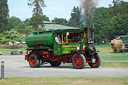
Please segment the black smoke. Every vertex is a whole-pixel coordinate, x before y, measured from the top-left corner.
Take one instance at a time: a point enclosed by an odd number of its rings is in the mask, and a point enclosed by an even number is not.
[[[98,0],[82,0],[81,3],[81,7],[83,8],[83,12],[84,16],[83,15],[84,19],[85,23],[84,21],[84,28],[85,26],[90,27],[91,25],[91,20],[92,22],[94,12],[96,7],[98,3]]]

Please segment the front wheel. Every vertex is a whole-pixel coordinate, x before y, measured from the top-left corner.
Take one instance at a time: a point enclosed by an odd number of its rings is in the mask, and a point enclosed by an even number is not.
[[[96,63],[88,63],[91,68],[98,68],[101,64],[101,59],[99,55],[97,54],[92,55],[94,56],[95,62]]]
[[[72,65],[75,67],[73,68],[80,69],[84,68],[86,60],[85,59],[84,55],[82,54],[74,54],[72,58]]]
[[[35,54],[31,54],[29,58],[29,64],[31,68],[35,68],[39,67],[39,62],[40,62],[37,55]]]

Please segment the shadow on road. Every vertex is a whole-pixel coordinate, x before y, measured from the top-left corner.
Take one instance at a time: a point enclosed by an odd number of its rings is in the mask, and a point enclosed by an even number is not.
[[[66,68],[75,69],[71,66],[55,66],[55,67],[48,65],[50,66],[46,65],[48,66],[43,66],[43,65],[39,68]]]
[[[38,68],[58,68],[62,69],[60,68],[67,69],[76,69],[72,66],[65,66],[61,65],[63,66],[58,66],[54,67],[49,65],[43,65],[40,67]],[[82,68],[85,69],[91,69],[93,68],[87,67]],[[29,66],[24,66],[24,68],[32,68]]]

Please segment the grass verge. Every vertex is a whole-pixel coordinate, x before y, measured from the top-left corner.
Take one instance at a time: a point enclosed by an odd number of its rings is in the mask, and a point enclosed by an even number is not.
[[[128,85],[128,78],[85,78],[81,77],[83,78],[7,78],[3,80],[0,80],[0,85],[38,85],[36,84],[41,85],[81,85],[79,84],[86,85]]]
[[[108,62],[102,62],[101,67],[110,67],[121,68],[125,68],[126,67],[127,68],[128,67],[128,63],[120,63],[116,62],[118,63]]]

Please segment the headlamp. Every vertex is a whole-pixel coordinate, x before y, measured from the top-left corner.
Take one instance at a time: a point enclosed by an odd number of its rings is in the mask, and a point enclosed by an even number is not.
[[[76,47],[77,50],[80,50],[80,47]]]

